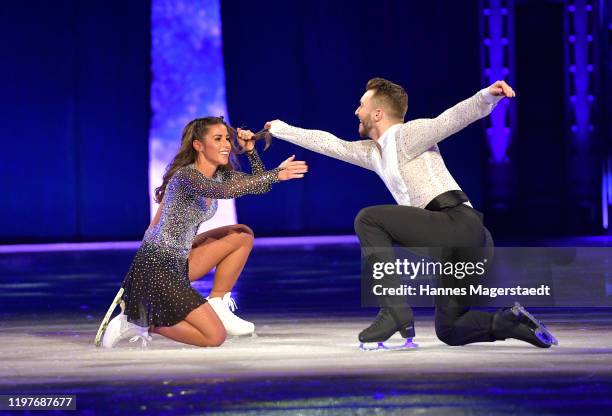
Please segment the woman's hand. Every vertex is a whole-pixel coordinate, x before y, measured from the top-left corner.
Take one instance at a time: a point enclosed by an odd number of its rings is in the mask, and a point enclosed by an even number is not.
[[[243,130],[239,128],[235,131],[237,131],[237,139],[238,143],[243,151],[248,152],[253,151],[255,144],[255,140],[253,140],[254,133],[249,130]]]
[[[278,180],[282,181],[300,178],[304,178],[304,174],[308,172],[308,167],[305,161],[295,161],[295,155],[293,155],[287,159],[279,165],[280,170],[278,174]]]

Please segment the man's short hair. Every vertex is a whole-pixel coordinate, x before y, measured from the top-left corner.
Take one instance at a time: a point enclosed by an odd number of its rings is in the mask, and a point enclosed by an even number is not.
[[[366,85],[366,90],[374,90],[373,99],[381,100],[390,112],[390,116],[404,120],[408,107],[408,96],[403,87],[385,79],[378,77],[369,80]]]

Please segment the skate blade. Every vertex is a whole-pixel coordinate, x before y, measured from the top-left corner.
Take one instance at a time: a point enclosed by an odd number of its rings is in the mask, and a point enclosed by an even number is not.
[[[516,317],[521,314],[531,321],[536,327],[534,331],[537,338],[542,342],[551,345],[559,345],[559,343],[555,336],[549,331],[545,324],[538,320],[521,305],[517,302],[514,303],[516,304],[512,307],[512,311]]]
[[[258,338],[258,336],[256,332],[252,332],[252,333],[237,335],[230,335],[228,334],[225,343],[230,342],[233,340],[241,340],[254,339]]]
[[[540,328],[536,328],[535,333],[536,337],[542,342],[548,345],[558,345],[558,340],[547,330]]]
[[[121,299],[122,294],[123,296],[124,288],[120,288],[110,306],[99,327],[94,340],[94,345],[97,347],[101,347],[102,337],[108,326],[111,317],[117,305],[119,304],[121,308],[121,314],[124,310],[124,305]]]
[[[360,349],[364,351],[394,350],[405,350],[418,348],[418,344],[414,343],[411,339],[406,339],[403,344],[395,345],[387,341],[383,342],[363,343],[360,344]]]

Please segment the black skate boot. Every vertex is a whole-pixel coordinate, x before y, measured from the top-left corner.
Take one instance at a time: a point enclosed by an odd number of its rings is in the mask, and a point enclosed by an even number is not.
[[[493,334],[497,340],[503,340],[510,338],[518,339],[524,341],[541,348],[549,348],[553,345],[558,345],[558,341],[546,327],[546,326],[530,314],[526,309],[516,302],[514,306],[510,308],[505,308],[498,311],[493,318],[492,328]]]
[[[412,341],[415,335],[413,317],[410,308],[400,307],[382,307],[379,312],[373,323],[359,334],[360,348],[364,350],[395,349],[400,349],[415,348],[419,346]],[[385,342],[398,331],[405,340],[403,344],[397,346],[389,345],[385,345]]]

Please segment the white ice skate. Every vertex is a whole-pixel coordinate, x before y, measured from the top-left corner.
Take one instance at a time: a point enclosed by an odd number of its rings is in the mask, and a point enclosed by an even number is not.
[[[121,298],[125,288],[120,288],[117,293],[110,306],[99,327],[96,335],[94,341],[96,347],[104,346],[106,348],[112,348],[122,338],[132,336],[129,342],[134,342],[141,338],[142,345],[146,347],[151,339],[152,339],[148,333],[147,329],[127,322],[127,317],[124,313],[125,305]],[[118,304],[121,308],[121,312],[111,322],[110,318]]]
[[[227,292],[222,298],[216,297],[207,299],[210,305],[218,316],[226,329],[227,335],[234,336],[238,336],[254,334],[255,328],[254,324],[240,318],[232,312],[237,309],[235,301],[231,296],[231,292]]]
[[[148,332],[148,328],[138,326],[132,323],[128,322],[126,314],[121,313],[112,319],[105,331],[102,340],[102,346],[105,348],[112,348],[122,339],[130,337],[130,342],[135,342],[142,339],[142,346],[147,347],[152,338]]]

